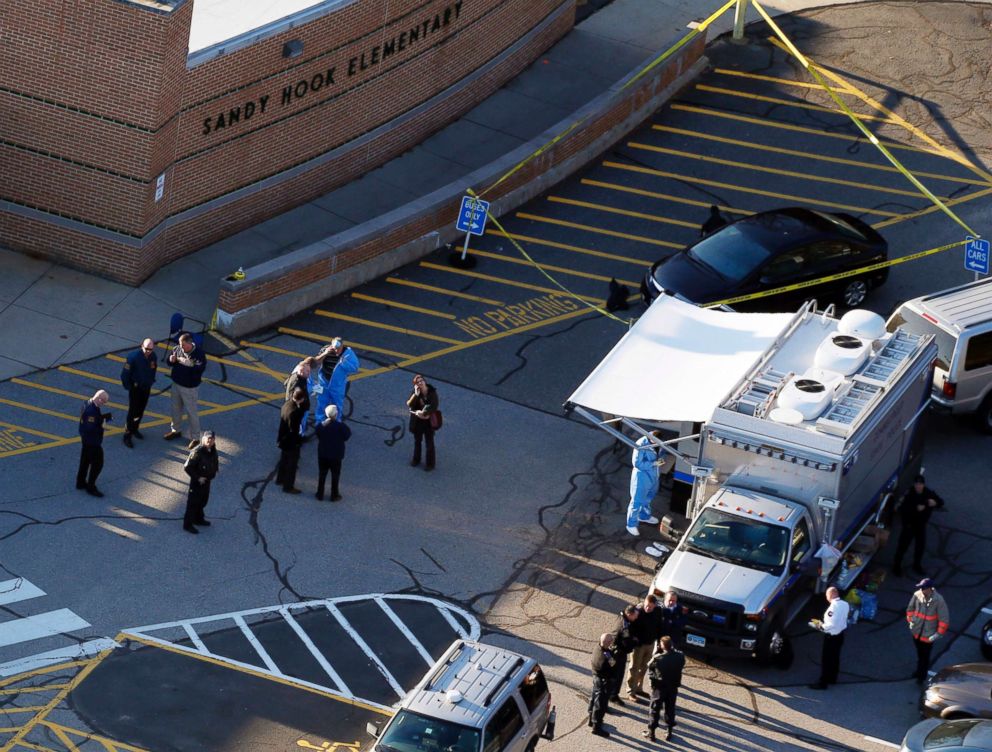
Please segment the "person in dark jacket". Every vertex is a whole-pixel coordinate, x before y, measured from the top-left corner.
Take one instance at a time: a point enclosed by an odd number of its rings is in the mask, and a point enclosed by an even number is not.
[[[610,686],[609,701],[621,706],[625,704],[619,696],[619,691],[623,682],[628,656],[638,646],[638,640],[635,635],[634,626],[640,615],[637,605],[632,604],[625,607],[619,614],[612,628],[614,650],[616,658],[616,665]]]
[[[337,421],[337,405],[331,404],[326,407],[325,412],[326,419],[316,426],[315,430],[318,440],[318,484],[316,496],[319,501],[324,501],[325,480],[329,470],[331,474],[331,501],[336,502],[342,499],[339,489],[339,484],[342,462],[345,455],[345,442],[351,437],[351,431],[347,424]]]
[[[99,389],[91,399],[86,401],[81,412],[79,424],[79,432],[81,443],[80,460],[76,480],[76,488],[87,492],[90,496],[101,497],[105,495],[96,487],[96,481],[103,467],[104,459],[102,444],[104,432],[103,423],[112,419],[111,414],[102,412],[102,408],[109,400],[108,392]]]
[[[728,223],[727,219],[720,213],[719,208],[715,205],[711,205],[709,211],[710,212],[708,217],[701,226],[700,235],[705,236],[727,225]]]
[[[121,383],[128,395],[128,410],[122,442],[129,448],[133,448],[132,436],[143,439],[139,426],[148,402],[151,390],[157,376],[157,358],[155,354],[155,342],[148,337],[142,341],[140,348],[134,351],[127,357],[121,373]]]
[[[309,378],[313,369],[317,364],[316,358],[308,357],[296,365],[284,383],[286,390],[286,401],[291,400],[295,389],[299,388],[304,391],[304,408],[307,414],[311,409],[311,402],[308,387]],[[307,416],[305,413],[301,426],[301,435],[305,432],[307,425]]]
[[[671,739],[675,722],[676,702],[679,688],[681,684],[685,660],[684,654],[675,648],[670,637],[666,635],[659,640],[659,649],[650,662],[648,672],[652,688],[649,725],[644,734],[650,741],[656,741],[655,730],[659,725],[659,717],[663,708],[667,728],[666,741]]]
[[[286,493],[297,494],[301,492],[295,485],[302,441],[300,429],[305,412],[304,406],[306,394],[304,389],[296,388],[292,394],[292,398],[285,402],[281,410],[277,438],[277,445],[281,451],[280,459],[276,479],[276,484],[281,486]]]
[[[607,708],[607,702],[617,662],[613,646],[614,639],[612,634],[604,632],[593,651],[591,664],[593,675],[593,684],[589,707],[589,718],[588,725],[592,727],[592,734],[603,737],[609,737],[609,733],[603,729],[602,724]]]
[[[659,609],[660,629],[660,635],[667,635],[671,637],[674,646],[681,648],[683,643],[683,633],[687,618],[686,609],[678,603],[678,598],[675,592],[669,591],[665,596],[663,604]]]
[[[421,451],[422,443],[426,443],[426,457],[425,470],[430,471],[434,469],[436,459],[434,437],[435,430],[431,427],[430,414],[439,409],[439,399],[436,389],[431,385],[427,383],[422,375],[418,374],[413,377],[413,393],[406,402],[410,412],[409,429],[414,438],[415,444],[411,466],[419,466],[421,459]]]
[[[170,430],[165,434],[166,441],[181,436],[181,423],[184,411],[188,417],[190,441],[188,447],[191,450],[200,436],[200,426],[198,414],[198,388],[202,380],[202,375],[206,367],[207,359],[202,349],[196,345],[191,334],[184,332],[179,336],[179,343],[168,356],[168,362],[171,366],[172,385],[171,389],[172,405]]]
[[[638,696],[649,697],[643,690],[643,681],[647,666],[654,651],[656,642],[661,635],[661,611],[658,607],[656,595],[648,594],[642,603],[636,607],[639,613],[631,628],[632,633],[638,644],[631,653],[630,666],[627,682],[627,698],[634,702],[639,702]]]
[[[922,559],[925,549],[927,524],[933,511],[944,506],[944,500],[935,492],[925,485],[925,476],[917,475],[913,486],[903,497],[900,508],[900,514],[902,525],[896,551],[893,571],[898,577],[902,572],[902,560],[911,543],[915,541],[913,564],[912,569],[918,574],[923,574]]]
[[[218,455],[215,444],[214,431],[206,430],[202,434],[199,442],[194,445],[184,465],[184,470],[190,478],[187,501],[184,517],[183,529],[187,532],[194,534],[199,532],[195,526],[210,526],[210,522],[205,519],[204,511],[209,499],[211,481],[216,477],[219,467]]]

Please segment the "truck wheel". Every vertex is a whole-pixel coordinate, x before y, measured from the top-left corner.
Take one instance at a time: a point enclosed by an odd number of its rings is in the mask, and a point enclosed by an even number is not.
[[[868,284],[865,280],[855,279],[849,282],[845,287],[842,294],[842,300],[844,305],[849,308],[853,308],[858,306],[864,301],[868,291]]]
[[[776,619],[769,629],[766,637],[759,645],[758,657],[763,662],[781,666],[786,663],[791,663],[791,646],[783,624],[780,619]]]
[[[975,417],[979,430],[992,434],[992,394],[990,394],[982,403],[976,412]]]
[[[981,651],[984,658],[988,660],[992,660],[992,620],[988,620],[984,625],[981,632]]]

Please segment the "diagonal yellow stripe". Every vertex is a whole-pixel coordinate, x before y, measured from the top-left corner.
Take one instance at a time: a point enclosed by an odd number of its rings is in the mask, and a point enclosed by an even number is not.
[[[594,280],[604,282],[608,282],[614,277],[597,274],[578,271],[570,268],[550,265],[541,263],[541,267],[547,270],[581,278]],[[473,249],[472,252],[479,256],[517,265],[534,266],[531,262],[524,259]],[[618,278],[618,282],[637,288],[640,283]],[[643,262],[644,267],[648,266],[647,262]],[[456,251],[461,249],[456,247]]]
[[[802,172],[753,164],[661,147],[633,142],[628,142],[627,146],[631,148],[713,164],[780,176],[800,179],[853,188],[916,198],[920,196],[919,192],[859,182]]]
[[[702,91],[719,94],[726,96],[747,99],[775,104],[788,107],[818,112],[824,112],[844,116],[843,109],[816,105],[798,101],[742,92],[738,90],[728,89],[701,84],[697,84],[695,88]],[[893,124],[899,124],[886,117],[857,113],[860,119]]]
[[[326,334],[310,332],[284,327],[280,327],[276,330],[280,333],[298,337],[302,339],[323,343],[329,342],[331,338]],[[356,350],[383,354],[395,357],[403,358],[412,357],[411,355],[394,351],[376,346],[361,344],[349,339],[346,344]]]
[[[612,183],[588,179],[582,179],[581,184],[604,188],[620,192],[624,192],[651,198],[704,208],[708,208],[713,204],[709,201],[703,201],[688,199],[668,194]],[[723,212],[745,216],[752,214],[752,212],[724,205],[716,205]]]
[[[389,283],[440,294],[444,295],[500,307],[506,302],[452,290],[445,288],[393,277],[387,277],[385,282]],[[490,235],[490,230],[485,233]]]
[[[519,212],[515,215],[520,218],[584,231],[653,245],[671,248],[681,249],[683,245],[653,238],[600,228],[550,217],[546,217],[523,212]]]
[[[821,90],[820,86],[814,83],[785,78],[771,76],[742,71],[720,68],[714,68],[713,73],[721,75],[743,78],[768,82],[791,87]],[[854,93],[848,89],[846,93]]]
[[[420,262],[420,266],[425,268],[459,275],[503,285],[554,295],[566,296],[561,290],[517,281],[473,271],[458,269],[453,267],[440,265],[429,262]],[[592,296],[578,296],[590,302],[600,301],[602,299]]]
[[[654,215],[591,202],[552,196],[547,199],[552,202],[596,210],[614,214],[682,227],[690,228],[694,230],[698,229],[699,224],[658,215]]]
[[[63,437],[47,433],[30,428],[10,423],[4,421],[0,421],[0,425],[13,430],[26,433],[48,439],[53,440],[61,440]]]
[[[16,377],[9,379],[12,383],[47,392],[75,398],[81,401],[86,401],[93,395],[84,395],[55,387],[26,380]],[[117,409],[127,410],[129,406],[111,401],[106,404]],[[164,418],[164,415],[146,410],[144,414],[151,417]]]
[[[817,154],[806,151],[790,149],[714,135],[702,132],[660,125],[653,125],[652,130],[680,135],[762,151],[818,161],[822,161],[850,166],[861,169],[867,169],[892,173],[901,174],[899,170],[891,165],[875,164],[862,161]],[[962,183],[970,185],[981,184],[990,185],[973,179],[915,170],[915,175],[946,181]]]
[[[809,205],[829,207],[859,214],[875,214],[888,217],[899,217],[898,213],[871,208],[862,207],[770,191],[752,188],[679,174],[630,164],[624,164],[606,161],[601,166],[617,169],[698,184],[780,199],[792,203],[800,203]]]
[[[460,344],[462,341],[396,326],[379,322],[321,309],[316,309],[314,313],[320,316],[395,332],[411,336],[452,344]]]
[[[497,229],[487,229],[486,234],[549,247],[573,252],[598,258],[634,264],[641,267],[650,262],[643,259],[634,258],[595,250],[573,245],[548,240],[541,238],[513,233],[504,233]]]
[[[361,293],[351,293],[351,297],[360,300],[390,307],[442,318],[448,320],[455,320],[457,316],[444,312],[439,312],[434,310],[389,300],[368,295]]]
[[[941,210],[939,206],[932,205],[924,209],[909,213],[887,220],[873,224],[876,229],[882,228],[896,224],[900,222],[926,215]],[[946,206],[953,206],[961,203],[965,203],[992,194],[992,187],[968,194],[946,202]]]

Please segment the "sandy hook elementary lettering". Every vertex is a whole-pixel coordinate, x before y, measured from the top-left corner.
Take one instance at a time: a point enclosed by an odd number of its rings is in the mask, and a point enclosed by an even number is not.
[[[336,84],[341,72],[348,78],[380,64],[417,43],[424,41],[430,36],[458,21],[464,0],[457,0],[421,22],[395,35],[390,39],[374,46],[348,59],[346,64],[329,66],[282,88],[278,95],[266,94],[237,106],[203,119],[201,135],[208,135],[264,113],[271,102],[279,101],[280,106],[286,106],[312,92],[316,92]]]

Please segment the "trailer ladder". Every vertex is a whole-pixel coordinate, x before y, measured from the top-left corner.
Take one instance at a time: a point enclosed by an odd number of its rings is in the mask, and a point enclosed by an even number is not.
[[[743,391],[733,402],[733,408],[736,412],[760,418],[765,415],[769,407],[783,386],[795,374],[781,372],[769,367],[749,381]]]
[[[881,350],[873,357],[869,361],[856,376],[857,380],[880,386],[886,386],[890,381],[893,375],[899,368],[919,347],[920,336],[911,334],[902,330],[897,330]]]

